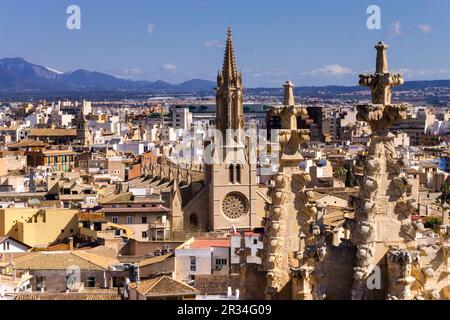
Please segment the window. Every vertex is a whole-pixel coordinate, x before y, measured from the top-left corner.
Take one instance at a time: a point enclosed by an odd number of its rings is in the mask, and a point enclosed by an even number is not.
[[[239,163],[236,167],[236,182],[240,184],[241,182],[241,166]]]
[[[39,291],[45,291],[46,283],[46,279],[47,278],[38,276],[37,278],[36,276],[36,290]]]
[[[142,238],[143,238],[147,239],[148,237],[148,233],[146,232],[142,232]]]
[[[118,217],[112,217],[112,222],[113,224],[117,224],[118,222]]]
[[[61,229],[61,233],[64,233],[66,231],[63,229]]]
[[[157,230],[156,233],[156,240],[159,241],[165,240],[165,234],[164,230]]]
[[[142,224],[147,224],[147,217],[142,217]]]
[[[196,265],[196,257],[190,257],[190,270],[191,272],[195,272],[197,270]]]
[[[254,245],[257,245],[258,241],[257,239],[254,239],[253,242]]]
[[[193,212],[190,216],[189,220],[190,222],[190,226],[191,230],[196,230],[198,227],[198,218],[196,214],[194,213]]]
[[[96,278],[94,277],[88,277],[88,280],[87,278],[85,286],[91,288],[95,287]]]
[[[127,224],[133,224],[133,217],[131,216],[127,216]]]
[[[222,259],[218,258],[217,260],[216,258],[216,266],[222,266],[227,264],[227,259]]]
[[[228,169],[229,171],[229,183],[233,183],[235,182],[234,177],[234,165],[230,165]]]

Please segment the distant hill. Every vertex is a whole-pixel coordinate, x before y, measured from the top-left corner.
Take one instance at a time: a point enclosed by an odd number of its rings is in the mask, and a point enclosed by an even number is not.
[[[193,91],[209,91],[215,87],[215,83],[211,81],[195,79],[184,82],[180,84],[172,84],[162,81],[150,82],[152,81],[135,81],[122,79],[103,73],[84,70],[78,70],[71,72],[61,73],[46,67],[30,63],[21,58],[8,58],[0,60],[0,92],[7,92],[11,93],[24,92],[48,93],[78,91],[95,91],[110,90],[164,92],[178,92],[183,93]]]
[[[135,81],[119,78],[99,72],[84,70],[79,70],[64,73],[42,66],[30,63],[21,58],[7,58],[0,60],[0,96],[6,98],[17,98],[24,97],[31,98],[54,97],[81,97],[85,96],[110,98],[152,94],[188,94],[193,93],[214,94],[215,82],[201,79],[194,79],[178,84],[172,84],[162,81]],[[323,86],[321,87],[295,87],[296,94],[307,96],[331,96],[345,93],[360,92],[369,89],[358,86]],[[402,86],[395,90],[420,90],[439,87],[450,88],[450,80],[433,80],[431,81],[408,81]],[[268,95],[282,95],[282,86],[278,88],[245,88],[247,94]]]
[[[348,93],[357,93],[370,90],[366,87],[360,86],[319,86],[315,87],[309,86],[303,87],[295,87],[295,94],[305,96],[331,96]],[[423,90],[429,88],[445,88],[450,89],[450,80],[434,80],[426,81],[407,81],[401,86],[393,88],[396,91]],[[283,88],[249,88],[245,91],[249,94],[262,95],[282,95]]]

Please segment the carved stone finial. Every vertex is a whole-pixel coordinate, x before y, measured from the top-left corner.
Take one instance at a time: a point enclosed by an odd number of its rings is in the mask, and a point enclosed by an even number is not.
[[[401,85],[405,82],[401,74],[392,74],[388,72],[387,51],[388,46],[383,43],[384,42],[380,42],[374,47],[377,51],[376,65],[376,69],[375,74],[368,74],[360,75],[360,80],[359,84],[362,86],[367,86],[371,89],[372,95],[372,103],[375,104],[388,105],[391,103],[392,93],[392,87]]]
[[[283,104],[286,106],[290,106],[295,105],[294,95],[294,91],[293,90],[294,86],[292,82],[290,81],[286,81],[286,82],[284,85],[284,100]]]
[[[381,42],[378,42],[375,48],[377,51],[376,69],[376,73],[388,73],[387,51],[388,45],[384,44],[381,40]]]

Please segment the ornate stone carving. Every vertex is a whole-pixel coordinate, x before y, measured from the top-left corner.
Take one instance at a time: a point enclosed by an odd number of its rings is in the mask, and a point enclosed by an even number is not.
[[[380,42],[374,47],[377,51],[376,70],[375,74],[364,75],[360,75],[360,85],[370,87],[372,94],[372,100],[374,104],[387,105],[391,103],[392,92],[391,87],[401,85],[405,82],[402,76],[398,74],[392,74],[388,72],[388,68],[387,55],[386,51],[388,46],[382,42]]]
[[[280,166],[279,173],[273,176],[273,187],[268,191],[272,203],[265,208],[267,209],[265,247],[267,252],[264,262],[267,268],[266,299],[274,299],[288,283],[292,275],[290,270],[301,270],[294,252],[298,252],[297,241],[288,235],[293,223],[309,235],[308,222],[311,216],[311,209],[307,207],[309,197],[304,190],[305,186],[310,179],[309,175],[299,170],[298,165],[302,159],[299,149],[300,144],[309,140],[309,130],[297,130],[297,117],[306,115],[306,107],[295,105],[292,83],[288,82],[285,86],[285,105],[271,108],[268,112],[269,117],[277,116],[281,118],[281,128],[279,132],[280,154]],[[307,297],[308,280],[302,286]]]
[[[411,286],[415,279],[411,275],[413,264],[419,264],[419,256],[417,253],[404,250],[393,249],[388,252],[387,257],[388,266],[389,284],[389,290],[388,297],[394,297],[397,299],[412,299],[413,295],[411,293]]]
[[[364,181],[360,191],[360,198],[355,203],[355,221],[346,223],[351,230],[351,241],[357,245],[357,264],[354,271],[353,299],[362,299],[367,297],[367,279],[371,272],[375,263],[384,256],[389,248],[389,244],[406,243],[414,240],[415,230],[408,218],[414,210],[413,201],[406,194],[412,183],[408,176],[402,173],[402,169],[406,164],[404,159],[397,157],[393,141],[393,135],[389,133],[389,128],[396,122],[406,118],[407,104],[391,104],[392,87],[403,84],[403,78],[399,75],[388,73],[386,50],[387,46],[381,42],[376,45],[377,55],[376,72],[371,75],[360,75],[360,85],[367,86],[372,90],[372,104],[362,105],[357,106],[357,119],[368,123],[372,130],[372,135],[368,155],[364,169]],[[393,296],[403,299],[409,295],[398,296],[397,291]],[[388,269],[388,273],[394,277],[391,273],[392,269]]]

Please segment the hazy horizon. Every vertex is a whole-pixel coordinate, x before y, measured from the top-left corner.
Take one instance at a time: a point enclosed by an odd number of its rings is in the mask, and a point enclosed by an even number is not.
[[[450,79],[450,64],[448,60],[450,49],[450,22],[447,18],[450,3],[437,0],[424,1],[350,1],[342,2],[321,0],[314,2],[285,1],[281,4],[270,1],[231,1],[202,0],[180,1],[170,0],[165,2],[137,0],[132,3],[120,0],[76,1],[81,10],[81,30],[68,30],[66,8],[74,2],[64,0],[56,2],[49,0],[34,1],[16,0],[5,0],[0,3],[0,36],[3,41],[0,51],[0,57],[20,57],[32,63],[62,72],[67,72],[82,69],[104,73],[124,79],[156,81],[160,80],[175,84],[194,79],[215,81],[217,72],[221,67],[227,26],[232,26],[238,67],[244,76],[244,84],[247,88],[278,87],[288,78],[298,86],[357,85],[359,73],[373,72],[375,60],[374,44],[383,39],[389,46],[388,55],[391,71],[403,73],[407,81]],[[382,30],[369,30],[366,25],[367,7],[373,3],[381,7]]]

